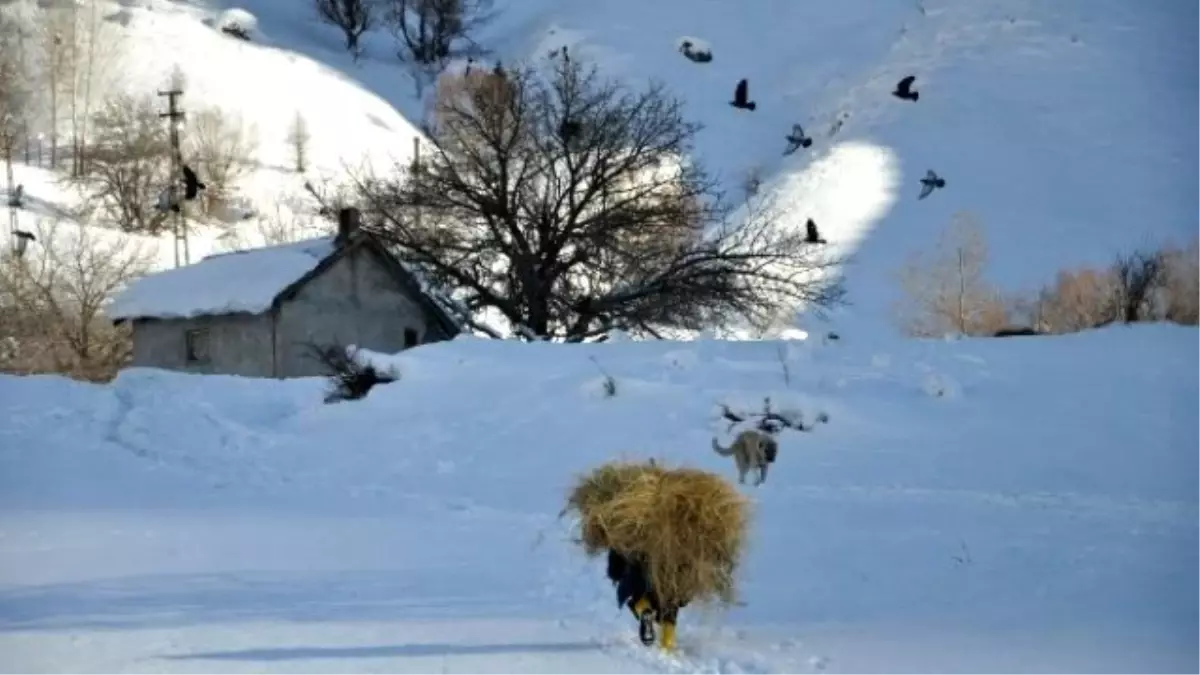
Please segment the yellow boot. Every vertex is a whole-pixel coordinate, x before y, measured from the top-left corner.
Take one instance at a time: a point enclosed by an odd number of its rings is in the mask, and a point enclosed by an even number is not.
[[[639,623],[639,638],[645,646],[649,646],[655,643],[655,638],[654,613],[650,602],[648,598],[642,597],[633,603],[631,609],[637,618]]]
[[[650,601],[647,597],[643,596],[635,601],[631,608],[635,616],[639,618],[652,608]]]
[[[675,635],[676,624],[672,621],[665,621],[660,624],[660,647],[666,651],[673,651],[676,647]]]

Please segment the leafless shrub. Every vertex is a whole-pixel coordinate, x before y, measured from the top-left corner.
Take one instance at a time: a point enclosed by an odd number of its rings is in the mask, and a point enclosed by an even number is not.
[[[115,326],[102,313],[107,301],[129,281],[149,271],[154,252],[125,235],[115,232],[52,222],[35,228],[36,240],[21,258],[6,252],[0,259],[0,342],[0,371],[19,373],[60,373],[78,378],[98,381],[109,380],[131,357],[131,342],[127,326]]]
[[[164,226],[168,214],[158,208],[158,197],[170,182],[170,147],[167,129],[160,118],[153,98],[122,95],[110,100],[96,115],[92,125],[94,134],[85,154],[82,173],[72,179],[94,200],[101,204],[104,213],[124,231],[157,234]]]
[[[906,331],[913,336],[931,337],[954,333],[973,336],[991,335],[1008,325],[1008,308],[1000,292],[984,280],[988,251],[983,229],[975,217],[966,213],[957,213],[939,240],[933,253],[913,255],[900,272],[899,281],[904,295],[897,306],[897,313]]]
[[[322,364],[328,371],[331,388],[325,399],[326,403],[364,398],[375,385],[393,382],[396,378],[390,374],[380,373],[373,365],[361,363],[356,357],[358,350],[336,343],[323,345],[311,342],[307,344],[309,356]]]
[[[252,167],[257,146],[256,131],[244,123],[239,115],[225,113],[220,108],[209,107],[190,114],[187,138],[188,153],[195,164],[194,168],[206,184],[206,189],[202,195],[205,215],[212,215],[222,208],[237,180],[246,174]]]
[[[1057,334],[1076,332],[1102,326],[1119,320],[1120,310],[1117,283],[1110,269],[1084,268],[1060,271],[1054,285],[1044,291],[1042,316],[1050,331]]]
[[[617,383],[614,377],[600,365],[599,361],[593,356],[588,357],[596,366],[603,378],[602,389],[603,393],[606,398],[611,398],[615,397],[618,391]]]
[[[1186,247],[1168,247],[1162,252],[1165,272],[1163,299],[1163,315],[1166,320],[1185,325],[1197,325],[1200,319],[1200,255],[1197,239]]]

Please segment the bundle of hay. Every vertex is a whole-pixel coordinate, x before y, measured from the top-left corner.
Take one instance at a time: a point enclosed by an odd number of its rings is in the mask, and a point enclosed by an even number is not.
[[[652,586],[664,604],[678,606],[694,601],[716,601],[731,605],[735,600],[734,575],[743,549],[749,516],[749,503],[733,485],[720,476],[700,470],[682,468],[672,469],[651,463],[614,462],[600,466],[581,478],[571,492],[564,513],[576,511],[580,519],[580,544],[590,557],[611,549],[627,556],[643,556]]]

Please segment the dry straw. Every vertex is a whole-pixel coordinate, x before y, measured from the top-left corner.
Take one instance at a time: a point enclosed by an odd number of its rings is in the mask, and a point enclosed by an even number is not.
[[[718,601],[726,605],[736,602],[734,577],[744,545],[749,517],[749,503],[733,485],[718,475],[694,469],[665,467],[653,463],[612,462],[598,467],[580,478],[570,494],[564,513],[576,511],[580,519],[580,544],[591,557],[611,549],[626,555],[642,555],[646,561],[652,585],[662,602],[673,607],[694,601]]]

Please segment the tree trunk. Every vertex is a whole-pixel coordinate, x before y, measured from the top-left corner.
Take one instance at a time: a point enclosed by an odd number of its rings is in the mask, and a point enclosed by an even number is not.
[[[965,307],[966,303],[966,289],[964,251],[960,248],[958,251],[958,268],[959,280],[958,303],[958,330],[961,335],[966,335],[966,311]]]

